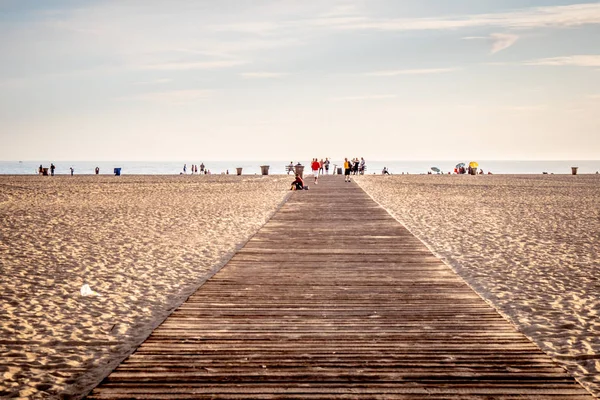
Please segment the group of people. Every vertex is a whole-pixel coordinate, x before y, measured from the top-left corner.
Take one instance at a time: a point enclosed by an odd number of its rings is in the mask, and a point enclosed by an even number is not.
[[[40,164],[38,171],[38,174],[41,175],[48,175],[48,168],[44,168],[43,165]],[[50,168],[49,167],[51,176],[54,176],[56,166],[52,163],[51,163]]]
[[[199,174],[197,173],[204,174],[210,174],[210,170],[206,169],[204,164],[202,163],[201,162],[200,166],[192,164],[190,168],[190,174]],[[184,164],[182,174],[187,174],[187,164]]]

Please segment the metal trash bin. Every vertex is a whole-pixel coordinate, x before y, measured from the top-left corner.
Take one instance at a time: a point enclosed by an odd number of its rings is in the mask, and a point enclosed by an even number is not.
[[[303,177],[304,165],[298,164],[294,167],[295,169],[295,173],[299,175],[302,179]]]
[[[571,167],[572,173],[572,175],[577,175],[578,167]]]
[[[262,165],[264,166],[260,166],[261,170],[261,174],[264,175],[268,175],[269,167],[268,165]]]
[[[342,169],[343,171],[343,168],[342,167],[338,167],[337,169],[337,173],[338,175],[342,175],[343,173]]]
[[[237,169],[236,167],[237,174],[238,176],[242,174],[242,169],[243,168],[239,167]]]
[[[116,176],[120,176],[121,174],[121,168],[114,168],[114,175]]]

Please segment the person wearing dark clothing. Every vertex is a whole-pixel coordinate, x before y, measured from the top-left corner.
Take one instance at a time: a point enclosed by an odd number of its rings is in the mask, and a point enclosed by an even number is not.
[[[52,162],[50,167],[51,175],[52,176],[54,176],[55,168],[54,164]]]
[[[303,190],[304,188],[304,183],[302,179],[299,174],[297,174],[295,175],[295,179],[292,183],[290,190]]]

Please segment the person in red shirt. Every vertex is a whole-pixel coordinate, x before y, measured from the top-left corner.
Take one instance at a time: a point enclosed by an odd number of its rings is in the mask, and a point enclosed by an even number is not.
[[[318,182],[318,178],[319,174],[320,164],[317,158],[314,158],[311,164],[311,168],[314,175],[314,181],[316,185]]]
[[[299,174],[297,174],[295,175],[295,179],[292,183],[290,190],[303,190],[304,188],[304,183],[302,179]]]

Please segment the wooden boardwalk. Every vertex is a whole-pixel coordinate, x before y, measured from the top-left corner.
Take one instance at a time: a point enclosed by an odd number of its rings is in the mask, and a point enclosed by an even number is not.
[[[417,239],[372,200],[355,183],[344,183],[342,176],[326,176],[308,191],[297,192],[221,271],[208,281],[180,307],[126,360],[89,395],[90,399],[158,398],[163,399],[255,399],[369,398],[390,399],[593,399],[578,383],[489,306]]]

